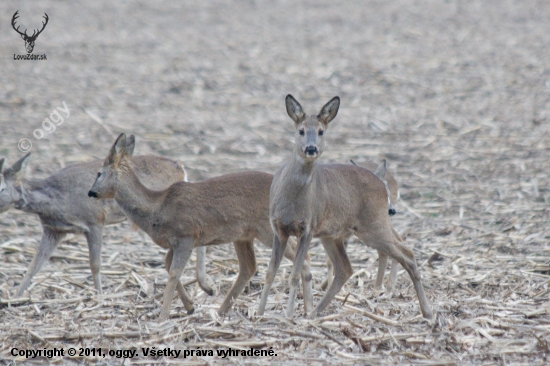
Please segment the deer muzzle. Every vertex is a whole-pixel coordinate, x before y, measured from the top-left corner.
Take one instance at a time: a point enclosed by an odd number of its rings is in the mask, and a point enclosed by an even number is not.
[[[98,198],[98,194],[95,192],[91,190],[88,193],[88,197]]]
[[[318,154],[318,150],[316,146],[314,146],[310,145],[305,148],[304,152],[307,157],[314,157]]]

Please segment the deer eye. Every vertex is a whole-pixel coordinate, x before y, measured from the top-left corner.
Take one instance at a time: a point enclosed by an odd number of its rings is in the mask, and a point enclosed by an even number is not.
[[[318,134],[319,136],[323,136],[324,135],[324,131],[323,130],[319,130]]]
[[[305,135],[305,131],[303,129],[299,130],[299,132],[300,136],[304,136]]]

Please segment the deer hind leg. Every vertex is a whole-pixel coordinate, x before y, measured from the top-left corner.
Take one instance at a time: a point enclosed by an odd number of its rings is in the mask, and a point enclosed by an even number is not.
[[[381,288],[383,280],[387,266],[388,259],[388,255],[378,250],[379,256],[379,263],[377,275],[375,283],[375,288]],[[391,266],[390,277],[387,287],[388,293],[392,290],[395,284],[397,275],[398,263],[395,259],[392,258],[392,262]]]
[[[234,245],[239,264],[239,273],[236,280],[228,294],[226,296],[218,311],[219,316],[220,315],[224,314],[232,305],[234,301],[242,292],[256,271],[256,261],[254,249],[253,239],[251,240],[245,240],[235,241]]]
[[[397,277],[398,263],[398,261],[394,258],[392,258],[392,261],[390,275],[390,279],[388,285],[388,291],[392,291],[395,285]],[[394,236],[395,239],[399,242],[403,242],[402,238],[400,236],[395,230],[392,226],[392,232]]]
[[[398,263],[398,262],[396,259],[392,258],[391,268],[390,275],[390,279],[387,287],[389,292],[391,292],[393,289],[395,285],[397,277]]]
[[[314,318],[325,309],[332,300],[341,289],[346,282],[352,275],[352,266],[346,253],[345,244],[345,240],[330,238],[323,238],[321,242],[327,254],[334,266],[335,272],[334,278],[327,291],[310,316],[310,318]]]
[[[375,288],[379,289],[382,285],[388,261],[388,255],[380,251],[378,251],[379,256],[378,269],[377,276],[375,282]]]
[[[26,289],[27,289],[33,277],[42,267],[44,263],[48,261],[56,247],[66,234],[51,230],[47,227],[43,227],[43,234],[39,246],[27,271],[22,281],[17,289],[17,297],[21,297]]]
[[[325,291],[332,282],[334,277],[334,266],[332,262],[328,256],[327,257],[326,261],[327,265],[327,276],[321,285],[321,290]],[[347,250],[348,242],[346,240],[345,245],[346,250]]]
[[[198,283],[202,290],[210,296],[213,296],[215,292],[214,288],[215,286],[214,282],[210,276],[206,272],[205,266],[206,250],[206,246],[202,246],[197,248],[196,249],[196,269],[197,279]]]
[[[103,230],[103,226],[92,226],[85,234],[87,240],[89,251],[89,255],[90,267],[94,284],[97,291],[100,296],[102,293],[101,272],[101,257],[102,241],[103,239],[102,234]]]
[[[320,286],[321,290],[325,291],[331,284],[333,280],[334,276],[334,267],[332,261],[328,257],[328,255],[326,259],[327,269],[327,276],[323,281]]]
[[[278,235],[274,235],[273,238],[272,252],[268,269],[266,274],[266,278],[257,314],[258,316],[262,316],[264,314],[268,296],[270,290],[272,286],[277,272],[279,268],[284,254],[286,250],[288,240],[288,236],[282,236],[280,239]]]
[[[295,300],[301,272],[312,238],[312,232],[304,232],[302,236],[300,237],[292,269],[289,280],[289,296],[286,311],[286,318],[292,318],[294,314],[295,306]]]
[[[192,299],[186,291],[181,283],[178,278],[177,286],[176,284],[176,290],[180,299],[182,302],[188,314],[191,315],[194,311],[194,307]],[[173,250],[169,249],[165,257],[165,268],[168,273],[173,259]]]
[[[410,276],[418,298],[423,316],[427,319],[431,319],[433,315],[426,297],[422,283],[421,278],[413,251],[396,238],[388,227],[388,232],[379,234],[374,237],[371,235],[359,235],[359,238],[366,243],[370,244],[378,250],[390,256],[403,266]]]

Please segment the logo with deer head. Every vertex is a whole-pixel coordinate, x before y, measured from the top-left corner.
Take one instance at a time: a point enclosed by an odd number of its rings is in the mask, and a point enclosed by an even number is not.
[[[32,35],[30,37],[27,33],[27,29],[23,32],[19,31],[19,25],[16,29],[16,19],[19,18],[18,11],[16,11],[13,16],[11,24],[13,28],[17,33],[21,35],[22,38],[25,42],[25,47],[28,54],[31,54],[34,48],[35,42],[40,33],[43,31],[47,24],[49,19],[48,14],[44,13],[45,14],[43,18],[46,20],[41,23],[43,24],[42,29],[38,30],[34,30]]]

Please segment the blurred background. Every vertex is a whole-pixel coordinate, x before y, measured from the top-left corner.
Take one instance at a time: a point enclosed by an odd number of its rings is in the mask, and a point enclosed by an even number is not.
[[[327,163],[386,159],[402,190],[393,223],[416,253],[435,309],[455,309],[461,317],[484,312],[482,305],[464,300],[478,294],[504,305],[513,295],[530,300],[549,286],[542,283],[529,293],[533,278],[521,273],[539,273],[538,281],[548,280],[550,254],[548,220],[549,183],[550,61],[550,2],[545,0],[365,1],[329,1],[251,0],[186,2],[170,1],[7,1],[0,2],[0,156],[6,157],[9,165],[24,154],[17,148],[19,139],[28,138],[33,144],[28,176],[43,178],[67,164],[104,157],[119,132],[136,134],[136,154],[160,154],[183,162],[192,181],[252,168],[272,173],[290,155],[293,147],[293,124],[285,111],[284,96],[289,93],[298,99],[307,113],[316,113],[333,95],[341,96],[341,109],[326,135],[328,146],[321,160]],[[41,233],[37,220],[12,211],[0,217],[0,242],[16,236],[35,238],[24,244],[33,249]],[[22,29],[40,28],[44,11],[50,22],[36,41],[34,54],[47,54],[47,61],[14,61],[13,54],[25,54],[24,42],[9,24],[16,9]],[[32,134],[65,101],[71,113],[54,132],[37,141]],[[351,245],[355,267],[375,272],[377,255],[359,242]],[[106,242],[112,241],[111,250],[124,251],[124,243],[147,240],[143,235],[109,228]],[[4,258],[14,260],[13,273],[22,274],[32,255],[5,253]],[[325,277],[323,250],[319,246],[313,250],[317,283]],[[400,286],[417,305],[404,274]],[[503,292],[501,283],[513,284],[513,292]],[[142,250],[160,251],[149,243]],[[77,238],[82,248],[86,251],[83,238]],[[350,279],[348,290],[358,284]]]

